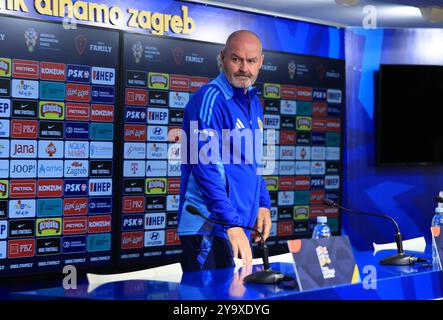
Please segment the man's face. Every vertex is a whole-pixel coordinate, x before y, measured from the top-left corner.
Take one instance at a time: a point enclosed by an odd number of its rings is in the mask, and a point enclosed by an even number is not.
[[[238,88],[242,88],[246,89],[250,86],[255,83],[262,65],[264,57],[261,51],[261,47],[258,39],[251,35],[246,33],[239,35],[232,39],[228,47],[221,52],[221,56],[224,72],[230,84]]]

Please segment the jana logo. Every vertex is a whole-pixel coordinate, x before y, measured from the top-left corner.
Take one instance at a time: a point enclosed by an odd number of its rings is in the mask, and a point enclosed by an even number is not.
[[[87,38],[82,34],[80,34],[76,36],[74,40],[75,48],[78,54],[81,55],[83,54],[86,48],[87,44]]]

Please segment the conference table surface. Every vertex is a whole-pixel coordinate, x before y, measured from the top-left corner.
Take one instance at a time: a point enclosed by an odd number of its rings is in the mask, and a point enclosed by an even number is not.
[[[70,299],[115,300],[282,300],[286,299],[313,300],[412,300],[439,299],[443,297],[443,271],[435,270],[430,265],[416,264],[409,266],[383,266],[379,264],[379,260],[396,252],[390,250],[377,253],[374,257],[373,252],[355,252],[355,256],[360,272],[361,282],[354,284],[348,284],[303,291],[298,290],[296,281],[287,281],[276,284],[245,284],[243,278],[252,272],[263,270],[263,265],[249,267],[217,269],[198,272],[186,272],[181,275],[181,280],[173,282],[169,281],[131,280],[107,283],[91,290],[86,279],[82,279],[75,289],[64,290],[63,286],[11,293],[11,299]],[[271,263],[271,268],[295,278],[294,266],[290,263]],[[413,253],[417,256],[429,259],[431,254],[427,251],[421,254]]]

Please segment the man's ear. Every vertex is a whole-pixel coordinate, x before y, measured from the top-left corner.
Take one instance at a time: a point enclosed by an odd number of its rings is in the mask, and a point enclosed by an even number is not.
[[[264,62],[264,54],[261,54],[260,69],[263,64]]]
[[[225,50],[224,49],[220,51],[220,57],[221,61],[223,61],[225,57]]]

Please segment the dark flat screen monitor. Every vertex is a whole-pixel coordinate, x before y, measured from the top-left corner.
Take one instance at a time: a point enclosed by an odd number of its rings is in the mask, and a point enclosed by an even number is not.
[[[379,74],[379,100],[376,108],[377,158],[377,165],[443,165],[443,66],[423,65],[382,65]]]

